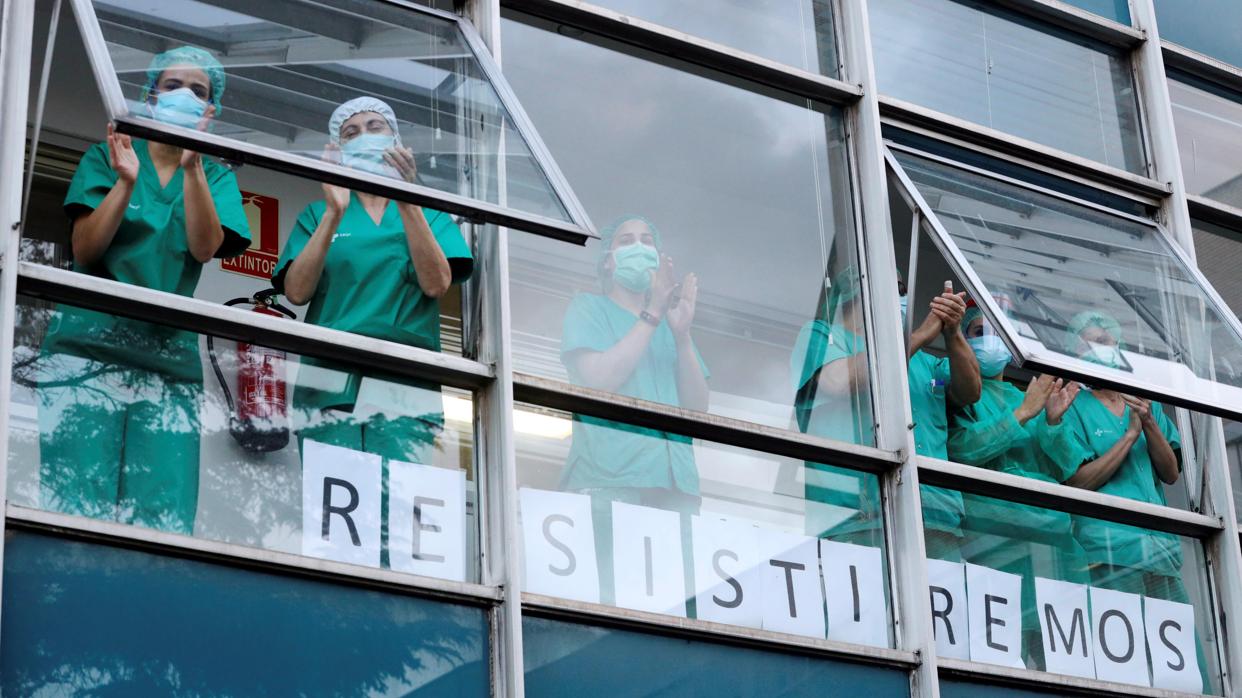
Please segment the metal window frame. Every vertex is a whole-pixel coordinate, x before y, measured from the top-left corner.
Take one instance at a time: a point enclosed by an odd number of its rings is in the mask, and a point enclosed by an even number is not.
[[[1242,398],[1234,402],[1216,402],[1202,399],[1192,390],[1162,385],[1133,377],[1123,381],[1092,365],[1048,350],[1028,351],[1019,340],[1017,330],[992,296],[988,288],[959,250],[954,240],[893,154],[889,152],[886,157],[891,173],[901,183],[901,196],[911,208],[919,212],[932,240],[954,272],[959,276],[986,317],[1010,350],[1019,366],[1033,370],[1054,373],[1071,379],[1085,381],[1097,386],[1116,389],[1212,415],[1242,419]],[[1224,322],[1242,339],[1242,322],[1231,312],[1182,247],[1175,242],[1160,223],[1118,212],[1056,192],[1036,187],[974,168],[953,163],[952,167],[997,181],[1005,182],[1032,192],[1045,194],[1150,227],[1153,234],[1159,235],[1174,258],[1182,265]],[[890,150],[899,150],[932,160],[945,160],[907,148],[890,145]]]
[[[508,226],[536,234],[580,245],[597,236],[591,221],[488,52],[473,25],[460,16],[401,0],[379,0],[407,11],[451,22],[461,34],[488,82],[495,91],[513,127],[522,137],[558,200],[565,208],[571,221],[565,222],[467,196],[442,191],[428,186],[405,182],[269,147],[237,142],[227,137],[131,116],[91,0],[70,0],[107,115],[121,133],[163,142],[297,176],[435,208],[477,222]]]

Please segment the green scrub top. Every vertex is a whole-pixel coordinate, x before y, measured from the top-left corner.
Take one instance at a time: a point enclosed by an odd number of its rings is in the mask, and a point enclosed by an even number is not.
[[[917,454],[947,460],[948,423],[946,393],[950,380],[950,364],[948,358],[939,358],[919,350],[908,361],[908,381],[914,425],[913,429]],[[924,522],[926,528],[960,536],[963,511],[962,493],[937,487],[921,486]]]
[[[866,352],[865,339],[846,328],[819,319],[804,325],[797,338],[790,359],[795,392],[795,412],[799,428],[809,434],[847,442],[870,445],[874,443],[874,425],[869,394],[865,390],[851,396],[821,394],[817,385],[819,370],[833,362]],[[856,471],[814,462],[806,462],[804,496],[806,500],[855,510],[854,514],[844,521],[836,521],[833,510],[814,506],[807,506],[806,532],[816,536],[829,535],[836,537],[882,530],[882,516],[877,478]]]
[[[440,314],[438,300],[425,295],[420,288],[397,203],[390,200],[378,225],[353,193],[343,215],[324,262],[320,279],[304,316],[307,323],[436,351],[440,350]],[[292,400],[295,409],[314,410],[329,408],[353,409],[363,377],[331,362],[303,357],[300,372],[310,367],[325,367],[329,385],[311,385],[299,377]],[[428,208],[421,209],[450,266],[453,284],[463,282],[473,271],[473,257],[456,223],[448,214]],[[277,265],[272,284],[282,294],[289,265],[305,247],[324,215],[327,203],[318,200],[306,206],[297,219]],[[383,378],[395,383],[412,384],[438,392],[439,387],[392,377]]]
[[[690,437],[574,414],[573,438],[560,487],[572,491],[596,488],[653,488],[674,489],[693,496],[699,495],[699,479]],[[604,295],[582,293],[574,297],[567,310],[563,325],[561,355],[572,383],[586,384],[569,355],[580,350],[602,352],[611,348],[631,330],[639,318]],[[615,392],[622,395],[677,406],[681,405],[677,382],[678,353],[675,337],[666,321],[661,321],[642,356],[629,377]],[[706,378],[711,374],[699,355],[699,366]]]
[[[139,162],[138,177],[123,219],[105,253],[91,265],[74,265],[75,271],[182,296],[193,296],[204,266],[191,256],[186,237],[182,168],[176,170],[166,186],[161,184],[145,140],[133,139],[133,148]],[[67,353],[111,364],[157,371],[175,380],[202,382],[197,334],[68,306],[60,306],[43,344],[43,354]],[[228,258],[246,251],[251,234],[234,172],[206,156],[201,161],[225,238],[215,256]],[[112,168],[106,142],[90,147],[79,162],[64,202],[64,210],[71,220],[97,209],[119,178]]]
[[[800,429],[806,433],[856,444],[872,445],[874,441],[872,409],[868,393],[863,392],[851,398],[822,394],[817,390],[816,379],[821,368],[835,361],[851,357],[866,351],[865,339],[845,328],[818,319],[805,325],[797,337],[791,356],[791,375],[795,381],[795,410]]]
[[[957,410],[949,431],[948,450],[951,459],[958,462],[1048,482],[1064,482],[1074,471],[1046,459],[1037,446],[1039,424],[1044,420],[1042,413],[1021,425],[1012,412],[1024,401],[1024,392],[1002,379],[983,379],[980,399],[974,404]],[[984,497],[964,495],[966,528],[973,533],[999,535],[1023,541],[1060,544],[1071,531],[1070,515],[1062,512]]]
[[[1084,549],[1089,565],[1104,564],[1139,569],[1171,576],[1179,576],[1182,560],[1180,541],[1173,535],[1075,515],[1073,520],[1074,534]],[[1039,446],[1050,460],[1061,465],[1070,476],[1084,463],[1102,456],[1120,439],[1128,426],[1130,407],[1126,407],[1121,416],[1116,416],[1088,390],[1082,390],[1078,395],[1058,426],[1050,426],[1044,423],[1039,427]],[[1096,491],[1159,505],[1167,504],[1163,488],[1148,453],[1146,434],[1141,434],[1110,480]],[[1180,449],[1180,438],[1176,428],[1158,403],[1151,403],[1152,414],[1162,433],[1175,451]]]

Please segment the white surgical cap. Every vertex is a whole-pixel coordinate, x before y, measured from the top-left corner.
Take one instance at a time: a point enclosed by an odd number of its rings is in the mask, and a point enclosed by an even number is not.
[[[365,96],[349,100],[336,108],[329,119],[329,132],[330,142],[336,145],[340,145],[340,129],[347,120],[357,114],[365,112],[374,112],[384,117],[392,130],[397,144],[401,144],[398,124],[395,113],[389,105],[383,101],[373,97]]]

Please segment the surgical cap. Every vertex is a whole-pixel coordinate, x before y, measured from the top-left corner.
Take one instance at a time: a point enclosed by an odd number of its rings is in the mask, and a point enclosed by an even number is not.
[[[1092,310],[1088,310],[1079,313],[1072,318],[1068,326],[1066,337],[1066,348],[1076,347],[1082,332],[1089,327],[1099,327],[1113,336],[1119,346],[1123,346],[1121,326],[1115,318],[1103,312]]]
[[[211,88],[210,103],[215,106],[217,117],[222,110],[221,99],[225,89],[226,79],[224,69],[217,59],[205,50],[190,46],[181,46],[156,55],[152,60],[147,71],[147,81],[141,96],[141,101],[146,102],[149,96],[157,90],[160,77],[165,70],[178,65],[188,65],[196,67],[204,71],[208,77]]]
[[[976,305],[970,305],[967,309],[961,321],[960,326],[962,333],[965,334],[974,319],[983,317],[982,310]]]
[[[395,113],[391,107],[383,101],[374,97],[365,96],[352,99],[338,106],[331,115],[329,122],[329,136],[331,144],[340,145],[340,131],[345,122],[357,114],[365,112],[373,112],[379,114],[386,120],[394,135],[397,145],[401,144],[399,129]]]
[[[831,303],[834,307],[838,307],[856,298],[861,290],[861,282],[857,267],[851,264],[831,278],[829,290]]]
[[[614,223],[601,231],[599,256],[597,260],[597,272],[600,277],[604,277],[604,267],[611,253],[613,241],[619,229],[628,222],[637,221],[644,223],[653,235],[656,249],[660,250],[662,246],[661,234],[656,226],[648,219],[642,215],[630,214],[617,219]]]

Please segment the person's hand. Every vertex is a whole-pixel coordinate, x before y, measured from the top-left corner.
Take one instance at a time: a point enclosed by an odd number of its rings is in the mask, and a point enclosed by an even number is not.
[[[1044,408],[1047,424],[1054,426],[1059,424],[1062,418],[1073,402],[1079,392],[1081,385],[1076,382],[1064,382],[1058,378],[1046,399]]]
[[[1036,416],[1044,409],[1051,394],[1061,386],[1061,380],[1046,374],[1042,374],[1027,386],[1023,401],[1014,412],[1015,417],[1022,425]]]
[[[192,170],[201,167],[201,154],[196,151],[183,147],[179,165],[186,170]],[[204,114],[196,125],[196,130],[201,131],[206,131],[211,120],[215,114],[216,108],[214,104],[207,106]]]
[[[930,307],[932,312],[941,322],[941,332],[948,337],[961,331],[960,324],[967,308],[965,300],[966,292],[955,293],[946,290],[939,296],[932,299]]]
[[[1155,426],[1155,423],[1151,408],[1151,403],[1144,399],[1124,394],[1121,395],[1123,400],[1130,408],[1132,415],[1137,414],[1143,428]]]
[[[342,214],[349,204],[350,198],[350,190],[344,187],[323,183],[322,188],[325,201],[328,210],[338,215]],[[325,148],[322,158],[326,163],[341,164],[341,150],[338,145],[330,143]]]
[[[385,150],[383,157],[386,164],[394,170],[399,178],[409,183],[413,183],[417,173],[417,169],[413,152],[410,148],[393,146]]]
[[[660,254],[660,263],[658,268],[652,272],[651,292],[649,309],[653,311],[660,316],[667,311],[672,295],[676,288],[676,281],[674,265],[670,257]]]
[[[677,338],[687,336],[692,325],[697,299],[697,278],[695,274],[691,273],[686,275],[680,285],[680,292],[673,300],[667,312],[667,322]]]
[[[138,158],[132,146],[132,140],[130,136],[116,133],[114,125],[110,123],[107,128],[107,142],[111,168],[117,173],[119,180],[132,185],[136,180],[140,166]]]
[[[1143,432],[1143,419],[1137,410],[1132,407],[1129,416],[1128,425],[1126,435],[1135,439]]]

